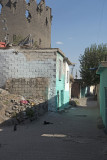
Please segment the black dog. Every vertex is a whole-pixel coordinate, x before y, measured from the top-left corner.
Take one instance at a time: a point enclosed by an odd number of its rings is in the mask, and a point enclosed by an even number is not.
[[[14,127],[14,131],[18,130],[17,129],[17,124],[15,122]]]
[[[44,120],[44,125],[53,124],[53,123],[45,121]]]

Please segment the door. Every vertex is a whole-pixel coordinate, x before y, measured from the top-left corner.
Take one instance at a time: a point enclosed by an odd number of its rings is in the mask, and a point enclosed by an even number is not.
[[[57,91],[57,107],[59,110],[59,91]]]
[[[64,102],[64,92],[65,91],[61,90],[61,108],[63,106]]]

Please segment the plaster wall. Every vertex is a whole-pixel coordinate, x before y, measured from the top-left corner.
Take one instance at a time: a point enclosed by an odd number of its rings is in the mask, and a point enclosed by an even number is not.
[[[69,64],[68,66],[67,62],[64,63],[65,71],[65,91],[69,91]]]
[[[68,106],[69,100],[69,87],[66,81],[67,79],[66,80],[67,75],[66,71],[70,69],[67,68],[69,68],[65,61],[64,60],[63,56],[58,53],[57,54],[56,69],[56,96],[57,94],[56,103],[57,109],[64,108],[67,104]],[[60,72],[59,70],[60,70],[61,67],[61,77],[59,76]]]
[[[101,71],[100,74],[100,113],[103,120],[104,124],[106,127],[107,129],[107,104],[106,103],[107,99],[107,95],[105,95],[105,89],[107,86],[107,69],[105,69]]]
[[[65,70],[64,68],[65,72],[64,73],[65,77],[65,81],[64,85],[65,83],[64,96],[64,105],[66,106],[69,102],[70,98],[69,85],[70,85],[69,82],[69,66],[67,62],[64,62]]]

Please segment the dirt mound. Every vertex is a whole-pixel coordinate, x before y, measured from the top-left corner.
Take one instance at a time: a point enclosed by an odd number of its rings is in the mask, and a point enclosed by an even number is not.
[[[42,99],[37,99],[28,97],[30,98],[26,100],[23,96],[19,95],[11,94],[7,91],[2,89],[0,89],[0,124],[3,124],[3,122],[9,122],[6,124],[12,124],[16,123],[17,120],[17,123],[20,123],[26,120],[26,119],[30,119],[31,121],[35,119],[37,119],[37,117],[42,115],[43,114],[48,111],[48,102],[44,102],[44,100]]]

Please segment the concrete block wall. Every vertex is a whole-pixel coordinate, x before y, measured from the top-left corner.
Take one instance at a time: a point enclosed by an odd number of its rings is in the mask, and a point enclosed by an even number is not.
[[[56,106],[56,66],[56,53],[55,51],[50,49],[38,50],[31,50],[10,49],[6,50],[0,50],[0,87],[5,87],[6,81],[10,80],[11,79],[18,79],[23,78],[21,79],[38,78],[36,77],[45,78],[43,77],[48,78],[49,85],[48,88],[48,109],[51,110],[55,110]]]

